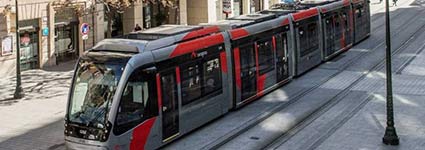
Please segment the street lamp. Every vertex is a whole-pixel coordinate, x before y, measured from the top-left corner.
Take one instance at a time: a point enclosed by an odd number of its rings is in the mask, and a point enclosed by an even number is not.
[[[392,74],[391,67],[391,49],[390,28],[389,7],[389,0],[386,0],[386,12],[385,16],[386,20],[386,76],[387,102],[386,106],[387,112],[387,125],[383,139],[383,143],[387,145],[398,145],[399,143],[399,139],[397,135],[396,130],[394,126],[394,117],[393,106],[392,81],[392,77],[391,72]]]
[[[16,61],[17,59],[16,66],[16,86],[14,96],[15,99],[19,99],[23,97],[24,97],[24,92],[21,85],[21,78],[20,61],[20,46],[19,29],[19,13],[18,0],[15,0],[16,21],[16,25],[15,29],[16,33],[16,50],[17,48],[16,55]]]

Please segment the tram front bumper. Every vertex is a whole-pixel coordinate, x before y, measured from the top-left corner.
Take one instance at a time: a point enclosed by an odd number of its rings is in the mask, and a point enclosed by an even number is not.
[[[101,145],[95,144],[91,141],[80,139],[71,138],[66,138],[65,141],[65,146],[67,150],[110,150],[106,147]]]

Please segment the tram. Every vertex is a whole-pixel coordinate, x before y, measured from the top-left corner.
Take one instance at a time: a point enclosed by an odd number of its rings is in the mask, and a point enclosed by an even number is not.
[[[166,25],[129,34],[121,38],[105,39],[81,56],[76,65],[65,116],[65,140],[67,149],[106,149],[115,150],[130,149],[134,150],[157,149],[212,120],[242,106],[287,83],[318,65],[335,57],[370,35],[370,16],[368,0],[343,0],[341,1],[322,1],[304,2],[296,6],[283,6],[264,11],[232,18],[222,21],[194,26]]]

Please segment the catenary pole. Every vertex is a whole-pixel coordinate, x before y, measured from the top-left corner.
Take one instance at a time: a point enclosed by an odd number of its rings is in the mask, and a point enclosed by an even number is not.
[[[383,143],[387,145],[398,145],[399,143],[399,138],[398,138],[394,124],[394,120],[393,101],[392,86],[391,55],[391,46],[390,31],[390,27],[389,6],[389,0],[386,0],[386,14],[385,12],[386,28],[386,81],[387,97],[386,95],[387,100],[386,104],[387,118],[387,125],[383,139]]]
[[[18,0],[15,0],[16,22],[15,26],[16,36],[16,86],[14,95],[14,99],[19,99],[23,97],[24,97],[24,93],[21,84],[21,77],[20,60],[20,47],[19,22],[19,13]]]

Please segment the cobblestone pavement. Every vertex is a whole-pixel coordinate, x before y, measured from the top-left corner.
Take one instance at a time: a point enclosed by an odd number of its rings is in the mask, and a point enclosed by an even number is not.
[[[11,77],[0,80],[0,119],[2,123],[0,123],[0,150],[17,150],[40,149],[50,149],[63,148],[63,118],[65,111],[69,87],[71,80],[73,67],[76,62],[67,62],[60,65],[42,70],[31,70],[22,72],[22,84],[25,95],[24,99],[17,100],[13,100],[13,95],[16,83],[16,77]]]

